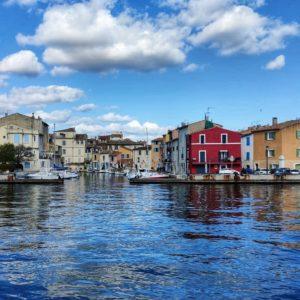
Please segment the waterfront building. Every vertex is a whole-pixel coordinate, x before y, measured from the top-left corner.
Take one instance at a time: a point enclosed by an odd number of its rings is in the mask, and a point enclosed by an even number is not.
[[[19,113],[15,113],[10,115],[6,115],[0,119],[0,143],[1,145],[10,143],[16,146],[22,145],[27,148],[30,148],[33,155],[32,157],[26,159],[22,164],[24,170],[29,171],[38,171],[42,168],[50,165],[49,158],[49,127],[47,123],[43,122],[41,118],[35,118],[34,114],[31,116],[27,116]]]
[[[284,167],[294,169],[300,169],[300,120],[292,120],[280,123],[279,123],[277,118],[273,118],[272,125],[258,126],[250,128],[253,135],[254,149],[254,165],[255,169],[264,168],[268,167],[270,170],[278,167]]]
[[[241,171],[241,135],[240,133],[216,126],[211,128],[202,130],[189,135],[189,140],[187,146],[187,152],[189,156],[189,170],[190,174],[217,173],[223,168],[232,168],[238,171]]]
[[[62,151],[62,164],[74,170],[82,170],[84,169],[86,153],[85,152],[87,136],[86,134],[77,134],[75,128],[69,128],[67,129],[59,130],[54,133],[55,146],[57,150],[61,147]]]
[[[254,162],[254,137],[251,131],[247,130],[248,131],[241,132],[242,136],[241,141],[241,148],[242,162],[242,166],[245,168],[250,168],[253,170],[255,169]]]
[[[151,146],[145,146],[143,147],[139,147],[134,149],[133,152],[133,167],[138,170],[144,169],[149,170],[151,169],[151,156],[152,152],[151,150]]]
[[[189,156],[187,152],[187,142],[189,141],[189,137],[190,135],[198,132],[215,126],[222,127],[221,125],[209,121],[207,116],[205,116],[205,118],[206,119],[195,122],[188,124],[182,123],[182,124],[178,129],[178,137],[179,159],[178,166],[179,170],[178,174],[180,177],[184,177],[188,175],[189,173]]]
[[[155,171],[161,170],[163,167],[163,140],[162,136],[151,141],[151,169]]]

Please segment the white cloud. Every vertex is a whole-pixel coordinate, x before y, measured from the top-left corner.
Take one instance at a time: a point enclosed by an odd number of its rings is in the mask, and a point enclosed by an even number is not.
[[[8,85],[7,81],[9,78],[9,76],[5,75],[0,75],[0,88],[5,87]]]
[[[51,75],[54,76],[67,76],[72,74],[76,71],[72,69],[71,68],[63,66],[54,66],[50,72]]]
[[[89,104],[85,104],[75,107],[75,110],[81,112],[88,112],[93,110],[97,107],[96,105],[92,103],[87,103]]]
[[[197,33],[190,36],[190,41],[195,45],[199,46],[204,45],[208,45],[213,48],[217,48],[221,55],[231,55],[235,53],[256,54],[281,49],[285,47],[284,40],[287,36],[291,36],[299,34],[299,26],[295,24],[283,24],[279,21],[275,21],[259,15],[258,13],[254,12],[252,8],[244,6],[234,6],[226,11],[214,21],[210,23]]]
[[[29,6],[33,5],[37,3],[37,0],[9,0],[5,1],[6,6],[7,5],[10,5],[17,4],[21,6]]]
[[[90,0],[81,2],[68,2],[63,5],[52,5],[44,13],[43,20],[33,35],[17,34],[17,41],[22,45],[33,45],[46,47],[42,57],[46,63],[55,66],[51,72],[55,76],[71,72],[71,70],[96,72],[105,73],[122,69],[128,69],[142,71],[165,69],[172,66],[184,64],[186,57],[190,50],[196,47],[204,47],[215,48],[222,55],[232,55],[236,53],[241,53],[249,55],[258,54],[284,48],[286,37],[299,35],[299,25],[295,23],[285,23],[275,18],[264,16],[255,10],[266,2],[259,0],[165,0],[157,6],[167,6],[172,9],[165,9],[156,16],[151,16],[134,11],[127,7],[115,10],[116,0]]]
[[[189,64],[183,67],[183,72],[188,73],[194,72],[199,69],[199,65],[194,63],[190,63],[192,64]]]
[[[110,112],[108,113],[98,117],[99,120],[103,122],[124,122],[131,121],[132,119],[131,117],[127,115],[123,115],[117,114],[113,112]]]
[[[36,76],[43,72],[44,68],[42,64],[38,61],[38,59],[34,53],[32,51],[28,50],[23,50],[16,53],[7,56],[0,61],[0,73],[8,73],[29,76]]]
[[[5,110],[15,110],[18,108],[26,106],[34,107],[42,107],[48,104],[57,103],[67,103],[72,102],[83,97],[84,95],[83,91],[79,89],[66,86],[61,86],[54,85],[45,87],[39,86],[30,86],[23,88],[12,88],[9,92],[4,94],[0,94],[0,108],[8,108]]]
[[[78,70],[100,72],[118,69],[129,69],[145,71],[163,68],[183,63],[185,59],[182,40],[185,34],[185,29],[160,26],[145,16],[139,16],[128,10],[122,12],[116,16],[111,13],[112,1],[102,1],[92,0],[87,2],[52,6],[44,13],[43,22],[39,25],[34,36],[25,36],[19,33],[16,40],[21,44],[45,45],[44,60],[49,64],[64,66]]]
[[[68,121],[70,119],[71,115],[72,112],[69,110],[57,110],[50,112],[46,112],[41,110],[35,112],[35,116],[37,116],[47,122],[60,123],[64,123]]]
[[[277,57],[266,64],[265,69],[270,70],[277,70],[282,69],[285,65],[285,57],[284,55],[281,55],[277,56]]]

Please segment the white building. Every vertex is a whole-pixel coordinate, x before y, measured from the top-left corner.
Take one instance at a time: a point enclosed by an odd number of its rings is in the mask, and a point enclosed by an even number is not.
[[[0,118],[0,143],[1,145],[10,143],[16,146],[22,145],[27,148],[29,148],[33,155],[33,157],[27,158],[22,164],[25,171],[39,171],[41,167],[46,167],[51,164],[48,159],[49,143],[49,126],[39,118],[35,118],[34,114],[30,117],[22,114],[16,113],[15,114],[7,115],[4,117]]]
[[[245,168],[249,167],[248,166],[253,169],[254,169],[254,141],[253,134],[249,133],[247,133],[243,135],[241,141],[241,148],[242,162],[242,166]]]
[[[133,164],[134,168],[138,170],[143,169],[151,170],[151,146],[143,146],[145,147],[140,147],[133,149]]]
[[[77,134],[74,128],[67,128],[69,129],[60,130],[55,132],[54,139],[55,146],[57,147],[61,146],[62,152],[62,163],[66,166],[72,169],[76,170],[80,170],[84,169],[85,157],[86,157],[85,152],[86,145],[87,135],[83,134]]]

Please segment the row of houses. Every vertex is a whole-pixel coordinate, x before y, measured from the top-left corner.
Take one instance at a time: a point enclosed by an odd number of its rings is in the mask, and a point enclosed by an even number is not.
[[[281,168],[300,169],[300,120],[293,120],[279,123],[277,118],[273,118],[271,125],[261,125],[250,127],[245,130],[239,131],[228,130],[221,125],[213,122],[206,117],[204,120],[189,124],[183,124],[174,130],[170,130],[160,138],[152,141],[152,147],[155,145],[160,147],[155,151],[161,155],[155,155],[155,162],[152,166],[153,169],[159,168],[157,162],[162,165],[162,169],[175,175],[182,176],[186,176],[191,174],[212,173],[218,173],[221,168],[231,168],[240,171],[243,167],[254,170],[263,169],[272,169]]]
[[[268,125],[254,126],[242,131],[234,131],[226,129],[220,124],[213,122],[206,117],[202,120],[188,124],[184,124],[151,141],[149,145],[144,141],[135,141],[123,137],[121,132],[90,138],[85,134],[78,134],[74,128],[59,130],[49,135],[49,125],[33,115],[28,116],[17,113],[10,115],[6,115],[0,119],[0,144],[11,143],[15,145],[23,145],[31,149],[33,157],[23,162],[23,167],[29,171],[36,171],[43,167],[58,166],[65,166],[78,170],[88,169],[93,170],[106,170],[111,168],[120,169],[148,169],[167,172],[182,177],[192,174],[207,173],[218,173],[221,168],[232,168],[240,171],[243,167],[255,170],[265,168],[273,169],[279,167],[285,167],[293,169],[300,169],[300,120],[295,120],[279,123],[277,118],[273,118],[272,123]]]
[[[112,168],[118,169],[131,168],[151,168],[150,153],[151,147],[146,145],[146,141],[134,141],[124,138],[122,133],[119,132],[108,135],[90,138],[85,134],[80,134],[76,132],[75,128],[69,128],[49,133],[49,125],[40,118],[36,118],[33,113],[32,117],[17,113],[9,115],[0,118],[0,145],[7,144],[22,145],[30,149],[34,155],[23,162],[23,168],[27,171],[38,171],[42,168],[49,168],[55,166],[65,166],[75,170],[82,170],[86,169],[99,170],[106,170]]]

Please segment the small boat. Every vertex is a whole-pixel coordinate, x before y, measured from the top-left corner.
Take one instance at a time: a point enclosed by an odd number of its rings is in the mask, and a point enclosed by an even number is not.
[[[55,170],[51,172],[57,175],[61,178],[65,179],[69,179],[78,178],[79,176],[79,174],[78,173],[65,170],[57,170],[55,171]]]
[[[164,178],[168,178],[171,176],[168,174],[166,174],[144,170],[140,171],[141,170],[137,171],[131,171],[127,174],[127,178],[130,180],[133,179],[140,179],[151,178],[155,179]]]
[[[51,172],[45,171],[40,171],[40,172],[29,174],[26,175],[26,178],[31,179],[49,180],[52,179],[61,179],[61,177],[58,177],[60,176]]]

